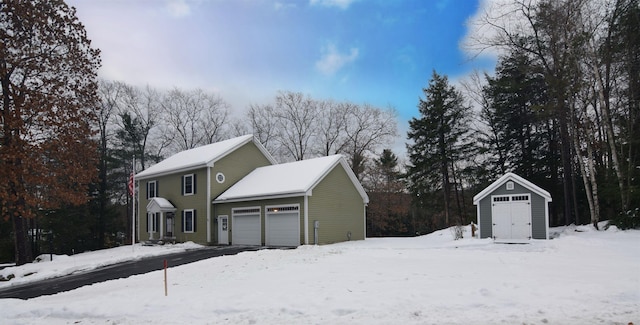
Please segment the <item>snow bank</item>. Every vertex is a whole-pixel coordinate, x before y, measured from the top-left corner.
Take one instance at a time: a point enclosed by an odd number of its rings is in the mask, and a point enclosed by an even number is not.
[[[165,297],[161,271],[100,283],[64,293],[27,300],[0,299],[3,322],[11,324],[106,324],[384,324],[615,324],[640,323],[640,231],[619,231],[614,228],[602,232],[586,227],[557,229],[559,238],[547,241],[536,240],[524,245],[495,244],[490,240],[466,238],[455,242],[449,230],[414,238],[383,238],[321,246],[305,246],[292,250],[263,250],[215,258],[168,269],[169,295]]]

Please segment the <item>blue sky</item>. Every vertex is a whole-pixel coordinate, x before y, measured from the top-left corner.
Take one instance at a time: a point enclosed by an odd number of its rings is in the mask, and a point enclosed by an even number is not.
[[[103,63],[100,74],[104,78],[142,86],[147,85],[163,89],[178,87],[186,89],[199,88],[217,93],[230,104],[235,113],[242,114],[249,104],[270,103],[278,90],[299,91],[314,97],[370,104],[381,107],[394,107],[399,114],[401,136],[407,120],[418,115],[417,102],[434,69],[454,80],[465,76],[475,69],[492,71],[496,61],[489,57],[471,60],[460,44],[470,32],[466,22],[480,11],[480,0],[308,0],[293,1],[239,0],[67,0],[76,7],[94,47],[101,48]]]

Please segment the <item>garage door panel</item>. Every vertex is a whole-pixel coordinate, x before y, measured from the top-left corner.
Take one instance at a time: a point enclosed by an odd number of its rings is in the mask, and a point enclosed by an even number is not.
[[[260,219],[260,215],[233,215],[232,234],[232,244],[237,245],[246,245],[257,246],[261,245],[261,236]]]
[[[499,239],[504,239],[511,238],[511,224],[510,211],[511,211],[509,203],[494,203],[492,208],[493,224],[493,234],[494,238]]]
[[[494,239],[501,240],[519,240],[531,238],[531,211],[530,196],[526,194],[502,196],[492,198],[492,228]]]
[[[289,213],[268,214],[266,221],[266,244],[270,246],[296,246],[300,245],[300,235],[299,212]]]

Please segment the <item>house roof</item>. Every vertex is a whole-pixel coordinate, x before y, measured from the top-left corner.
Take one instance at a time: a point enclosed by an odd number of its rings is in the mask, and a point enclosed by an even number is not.
[[[220,195],[215,199],[213,203],[231,202],[280,197],[287,197],[309,195],[315,186],[335,167],[339,165],[343,168],[358,191],[362,198],[364,203],[368,203],[368,196],[342,155],[333,155],[324,157],[274,165],[257,168]]]
[[[491,193],[500,186],[510,180],[516,182],[524,187],[537,194],[541,196],[548,202],[552,201],[550,194],[545,190],[516,174],[512,173],[507,173],[504,175],[473,197],[473,204],[476,205],[485,197]]]
[[[137,174],[136,179],[144,179],[154,177],[159,175],[195,169],[213,165],[217,161],[242,146],[253,141],[256,145],[271,162],[275,164],[275,160],[257,140],[251,135],[242,136],[187,150],[177,153]]]

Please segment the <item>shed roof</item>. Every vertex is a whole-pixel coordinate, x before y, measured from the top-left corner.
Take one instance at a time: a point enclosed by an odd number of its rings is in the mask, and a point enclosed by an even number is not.
[[[514,173],[507,173],[504,175],[473,197],[473,204],[476,205],[485,197],[491,193],[500,186],[510,180],[516,182],[524,187],[537,194],[541,196],[548,202],[552,201],[550,194],[545,190],[518,175]]]
[[[253,141],[266,157],[270,161],[275,164],[275,160],[257,140],[250,134],[226,140],[184,151],[177,153],[137,174],[136,179],[144,179],[154,177],[160,175],[210,166],[233,151],[246,144]]]
[[[347,163],[344,157],[340,155],[333,155],[324,157],[274,165],[257,168],[220,195],[213,201],[215,203],[245,201],[277,197],[288,197],[310,195],[314,187],[332,170],[339,165],[343,168],[358,191],[362,198],[364,203],[368,203],[368,197],[364,189]]]

